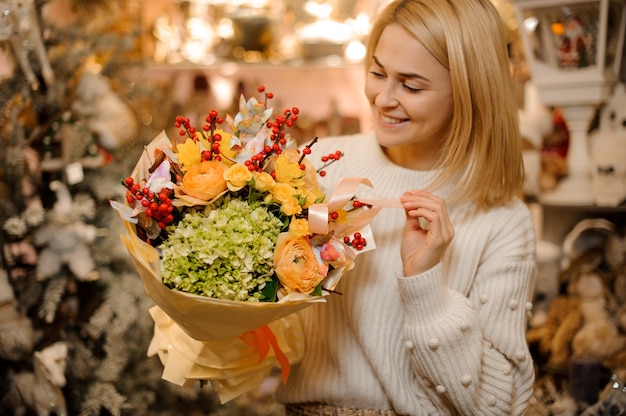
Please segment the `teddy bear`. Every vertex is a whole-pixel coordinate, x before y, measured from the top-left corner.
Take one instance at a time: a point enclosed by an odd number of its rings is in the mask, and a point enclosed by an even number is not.
[[[616,206],[626,202],[626,85],[618,82],[609,100],[600,112],[598,128],[590,134],[590,150],[591,166],[592,194],[595,204],[602,206]]]
[[[578,330],[582,327],[583,319],[580,307],[580,299],[566,295],[560,295],[553,300],[551,304],[544,323],[539,326],[528,329],[526,336],[527,341],[531,347],[536,345],[538,350],[539,356],[535,359],[547,362],[550,367],[558,369],[566,369],[571,355],[571,341]]]
[[[580,307],[583,323],[582,327],[577,331],[572,340],[572,357],[592,357],[602,360],[607,359],[626,348],[626,338],[620,332],[618,325],[610,314],[605,281],[597,271],[591,271],[580,276],[576,285],[577,294],[581,300]]]
[[[537,346],[540,360],[545,360],[548,365],[554,368],[566,369],[572,357],[593,356],[601,360],[614,360],[619,352],[626,347],[619,323],[613,316],[620,303],[616,283],[615,272],[623,267],[625,254],[624,241],[613,223],[599,219],[585,219],[576,224],[564,240],[562,250],[564,257],[561,261],[563,268],[557,278],[558,283],[565,288],[565,292],[556,297],[550,305],[546,318],[542,324],[530,328],[527,332],[527,340],[529,344]]]
[[[603,365],[608,368],[615,372],[618,371],[623,372],[626,377],[626,348],[624,348],[611,355],[613,356],[608,357],[603,360]],[[614,319],[619,329],[621,334],[626,334],[626,304],[623,304],[616,309]]]

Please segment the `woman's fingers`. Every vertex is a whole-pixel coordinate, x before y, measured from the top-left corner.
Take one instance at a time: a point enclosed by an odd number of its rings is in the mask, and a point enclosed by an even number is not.
[[[407,216],[407,221],[403,237],[401,253],[407,276],[425,271],[440,262],[454,235],[454,230],[449,218],[445,202],[441,198],[424,191],[409,191],[400,197]]]

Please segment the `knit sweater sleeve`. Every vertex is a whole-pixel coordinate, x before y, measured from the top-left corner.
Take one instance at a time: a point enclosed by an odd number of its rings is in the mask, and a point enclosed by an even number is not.
[[[405,312],[404,336],[417,382],[424,388],[426,396],[423,401],[432,414],[495,415],[518,415],[522,413],[532,392],[534,377],[532,362],[525,338],[526,317],[534,282],[534,237],[532,223],[522,207],[518,205],[514,210],[502,209],[489,214],[474,226],[482,228],[479,236],[461,232],[456,250],[445,260],[455,264],[449,268],[441,264],[420,275],[407,277],[398,275],[397,279]],[[465,294],[448,283],[473,278]],[[460,250],[471,243],[475,244],[474,249]],[[479,261],[468,257],[479,252]],[[453,273],[467,276],[449,275]]]

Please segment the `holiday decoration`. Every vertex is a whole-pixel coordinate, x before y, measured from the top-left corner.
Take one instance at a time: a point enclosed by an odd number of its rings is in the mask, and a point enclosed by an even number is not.
[[[54,82],[54,74],[47,55],[43,42],[35,8],[34,0],[14,0],[8,1],[4,0],[0,2],[0,41],[8,40],[12,46],[13,52],[32,89],[37,91],[40,87],[40,83],[30,61],[30,55],[32,50],[38,60],[42,76],[48,87]]]
[[[103,75],[89,71],[85,71],[78,83],[76,90],[77,97],[73,103],[72,108],[77,118],[84,120],[88,127],[97,137],[98,143],[110,152],[123,148],[136,136],[138,130],[137,119],[127,104],[113,91],[108,80]]]
[[[0,55],[11,59],[6,66],[4,59],[0,64],[3,77],[0,81],[0,293],[0,414],[131,415],[147,414],[169,416],[200,411],[208,415],[221,405],[213,390],[198,383],[184,389],[160,379],[162,368],[157,357],[146,357],[155,326],[148,310],[155,304],[148,296],[127,252],[119,240],[121,223],[108,204],[109,199],[124,196],[119,187],[119,178],[135,164],[144,144],[155,134],[151,126],[129,119],[136,114],[156,114],[164,92],[137,82],[135,69],[142,63],[129,58],[137,33],[122,31],[121,23],[132,21],[135,2],[51,1],[31,3],[35,13],[40,16],[41,7],[72,6],[72,25],[56,25],[57,10],[48,9],[44,14],[47,55],[54,70],[55,82],[48,84],[40,81],[38,90],[31,89],[31,82],[18,66],[10,73],[14,53]],[[244,397],[221,407],[235,414],[264,415],[278,414],[266,391],[252,398]],[[87,71],[94,73],[101,84],[106,84],[107,95],[99,96],[105,104],[113,94],[117,103],[98,108],[97,100],[83,100],[87,95],[78,94],[79,82]],[[121,131],[112,120],[114,112],[128,128],[138,127],[131,142],[120,136],[106,152],[100,140],[102,130],[90,122],[100,114],[112,137]],[[48,381],[41,370],[65,377],[65,384]],[[31,55],[32,70],[38,76],[38,61]],[[73,251],[72,243],[77,243],[83,254]],[[46,356],[58,364],[45,363]],[[65,344],[65,354],[56,348]]]
[[[13,289],[9,281],[7,273],[4,270],[0,270],[0,305],[0,335],[0,358],[8,360],[16,361],[26,356],[31,352],[34,345],[34,333],[31,321],[19,311],[17,301],[15,298]]]
[[[591,188],[591,165],[587,132],[598,108],[606,102],[614,85],[618,82],[626,28],[626,5],[623,1],[611,0],[580,1],[552,0],[541,1],[531,0],[511,0],[516,8],[520,31],[533,79],[543,103],[548,106],[558,106],[570,132],[570,138],[567,155],[568,169],[567,174],[554,190],[540,196],[545,202],[580,205],[593,205]]]
[[[626,202],[626,84],[618,83],[610,99],[601,110],[599,128],[590,134],[590,151],[592,171],[592,195],[596,204],[602,206],[617,206]]]
[[[52,181],[49,187],[56,192],[57,199],[51,211],[48,223],[36,231],[34,235],[34,241],[37,246],[43,247],[40,253],[37,268],[37,279],[42,280],[47,279],[59,272],[64,264],[68,266],[73,275],[80,280],[96,280],[98,276],[88,245],[94,241],[97,235],[97,229],[93,225],[89,225],[83,222],[82,215],[91,215],[91,209],[93,201],[86,201],[86,207],[80,207],[76,202],[72,201],[70,193],[65,184],[58,181]]]
[[[67,408],[62,390],[66,383],[64,374],[68,350],[66,343],[58,342],[34,354],[34,372],[24,372],[16,374],[13,378],[11,388],[7,396],[10,409],[14,410],[16,414],[24,414],[28,409],[39,415],[67,415]]]

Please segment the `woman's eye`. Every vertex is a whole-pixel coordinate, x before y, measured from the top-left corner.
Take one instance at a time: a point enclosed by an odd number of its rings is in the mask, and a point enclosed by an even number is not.
[[[403,87],[409,91],[409,92],[414,93],[418,93],[422,91],[422,88],[412,87],[406,84],[403,84]]]
[[[370,74],[378,78],[382,78],[385,76],[381,73],[373,70],[369,72],[371,73]]]

